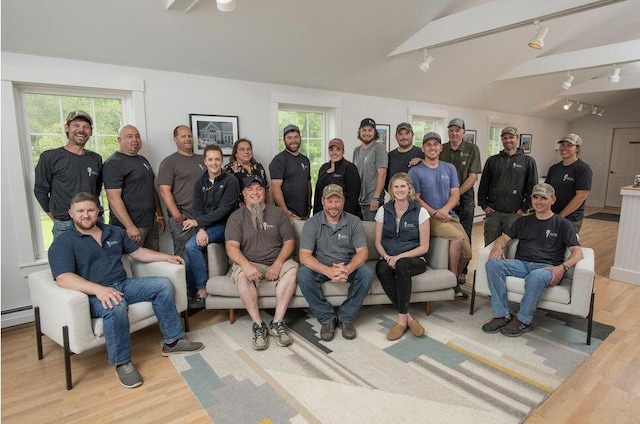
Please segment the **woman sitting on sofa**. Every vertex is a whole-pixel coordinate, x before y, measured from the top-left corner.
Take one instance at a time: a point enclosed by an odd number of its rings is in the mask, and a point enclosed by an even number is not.
[[[388,189],[392,201],[379,208],[375,217],[375,247],[381,257],[376,266],[376,272],[385,292],[398,311],[397,321],[387,335],[387,340],[398,340],[408,328],[414,336],[419,337],[424,334],[424,329],[418,321],[408,313],[409,304],[412,291],[412,276],[425,272],[427,266],[425,256],[429,248],[430,231],[429,216],[428,212],[414,201],[415,191],[410,176],[405,173],[399,173],[391,177]]]

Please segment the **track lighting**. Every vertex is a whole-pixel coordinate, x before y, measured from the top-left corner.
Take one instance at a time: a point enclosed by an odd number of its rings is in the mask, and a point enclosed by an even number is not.
[[[571,75],[571,73],[569,72],[567,73],[567,77],[565,80],[562,84],[562,88],[565,90],[569,90],[571,88],[573,80],[575,79],[575,76]]]
[[[613,70],[608,80],[611,83],[618,83],[620,80],[620,68],[619,68],[615,65],[614,64]]]
[[[601,116],[604,112],[604,107],[588,103],[575,100],[576,99],[566,98],[565,102],[562,106],[564,110],[569,110],[575,104],[577,104],[576,112],[583,112],[583,109],[591,107],[591,114]]]
[[[531,48],[538,49],[538,50],[544,48],[544,39],[548,32],[549,28],[545,26],[540,26],[540,21],[534,21],[536,28],[536,35],[530,40],[528,44]]]
[[[428,56],[428,51],[427,49],[423,49],[424,56],[424,60],[419,64],[419,68],[421,71],[426,73],[430,68],[430,65],[434,59],[432,56]]]
[[[592,112],[590,112],[594,115],[596,115],[596,114],[598,111],[598,107],[594,105],[592,107]]]
[[[598,116],[602,116],[604,112],[604,108],[602,107],[600,107],[597,113]]]
[[[565,110],[569,110],[573,103],[573,102],[568,99],[567,98],[565,105],[563,106]]]
[[[216,0],[218,10],[225,12],[229,12],[234,10],[236,6],[236,4],[235,0]]]
[[[583,105],[584,107],[583,103],[579,103],[578,105],[577,112],[582,112],[583,110]]]

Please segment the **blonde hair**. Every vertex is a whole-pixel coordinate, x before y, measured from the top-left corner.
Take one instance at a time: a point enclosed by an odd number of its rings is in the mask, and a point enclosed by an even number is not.
[[[401,172],[392,176],[389,183],[388,188],[388,192],[392,200],[395,201],[395,197],[392,190],[393,185],[396,180],[400,179],[406,182],[409,188],[408,201],[415,201],[415,189],[412,182],[411,177],[407,173]]]

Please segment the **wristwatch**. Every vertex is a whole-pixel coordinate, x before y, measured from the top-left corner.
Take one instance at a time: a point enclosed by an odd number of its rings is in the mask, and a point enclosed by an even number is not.
[[[564,263],[562,263],[563,269],[564,267],[565,272],[568,272],[569,271],[569,267]]]

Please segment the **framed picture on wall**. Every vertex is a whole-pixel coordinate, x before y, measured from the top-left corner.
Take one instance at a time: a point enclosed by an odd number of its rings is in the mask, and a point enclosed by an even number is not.
[[[520,137],[520,146],[519,146],[523,151],[523,152],[527,154],[531,153],[532,143],[532,134],[521,134]]]
[[[194,152],[201,155],[208,144],[216,144],[222,149],[223,155],[227,156],[231,154],[234,142],[239,138],[238,123],[238,116],[214,115],[191,114],[189,115],[194,142]]]
[[[386,124],[377,124],[376,127],[377,132],[378,130],[379,137],[378,142],[384,145],[386,149],[388,151],[392,150],[391,149],[390,132],[390,125]]]
[[[476,140],[477,132],[476,130],[466,130],[464,136],[463,141],[470,142],[468,143],[476,144]]]

